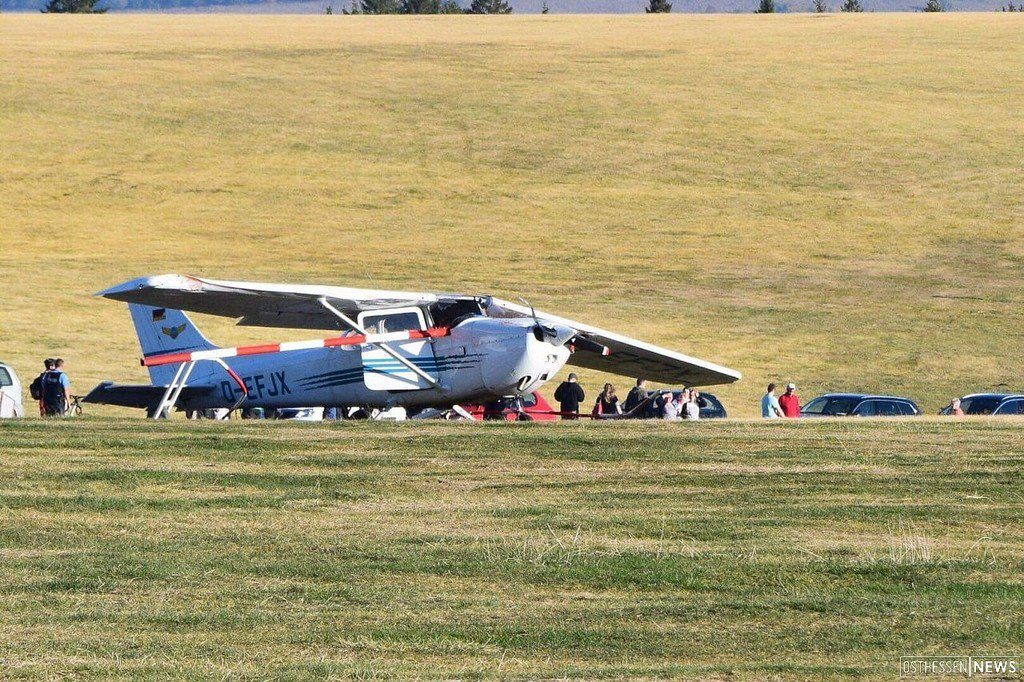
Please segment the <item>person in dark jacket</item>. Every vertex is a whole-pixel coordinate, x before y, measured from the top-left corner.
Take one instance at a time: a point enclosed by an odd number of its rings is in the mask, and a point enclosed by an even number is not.
[[[554,398],[559,404],[563,420],[573,420],[578,419],[579,406],[585,399],[585,392],[578,382],[578,376],[574,373],[570,373],[567,380],[561,383],[556,390],[554,394]]]
[[[642,378],[638,378],[635,385],[628,394],[623,406],[623,410],[626,414],[631,412],[647,399],[646,383],[646,379]]]
[[[43,416],[63,416],[67,413],[69,406],[69,399],[70,383],[63,369],[64,363],[63,359],[58,358],[53,360],[53,369],[44,373],[41,384],[42,392],[41,404],[43,411]]]
[[[614,386],[610,383],[606,383],[602,391],[598,397],[593,410],[594,417],[605,415],[614,415],[621,414],[621,410]]]
[[[44,372],[34,379],[30,386],[30,396],[37,401],[40,416],[45,416],[45,409],[43,401],[42,383],[47,373],[51,372],[54,367],[54,358],[46,358],[44,361]]]

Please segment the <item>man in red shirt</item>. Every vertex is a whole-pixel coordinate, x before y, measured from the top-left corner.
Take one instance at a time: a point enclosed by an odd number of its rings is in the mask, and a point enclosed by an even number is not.
[[[788,418],[797,418],[801,416],[801,407],[799,398],[796,394],[796,385],[793,383],[789,383],[784,394],[779,397],[778,401],[784,416]]]

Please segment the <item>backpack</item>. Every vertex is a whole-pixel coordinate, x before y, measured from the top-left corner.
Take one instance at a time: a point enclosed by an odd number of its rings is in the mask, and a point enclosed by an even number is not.
[[[60,378],[65,374],[59,370],[52,370],[40,376],[41,399],[47,404],[59,404],[66,399],[65,390]]]
[[[31,383],[29,387],[29,390],[32,400],[42,400],[42,380],[45,372],[35,378]]]

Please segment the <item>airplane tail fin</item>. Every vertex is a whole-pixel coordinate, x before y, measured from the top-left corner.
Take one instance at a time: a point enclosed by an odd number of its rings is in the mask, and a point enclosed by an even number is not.
[[[128,305],[136,330],[144,357],[168,353],[201,350],[211,350],[217,348],[201,333],[183,311],[130,303]],[[148,367],[153,385],[166,385],[171,381],[178,367],[176,364],[154,367]]]

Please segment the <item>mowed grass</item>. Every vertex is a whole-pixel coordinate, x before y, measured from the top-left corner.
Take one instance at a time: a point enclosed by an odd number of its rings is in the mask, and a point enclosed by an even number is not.
[[[125,16],[73,17],[6,14],[0,24],[0,355],[30,377],[47,354],[64,356],[81,392],[100,379],[141,380],[136,341],[123,305],[89,299],[90,293],[138,274],[181,271],[217,277],[497,293],[741,369],[746,381],[719,391],[734,415],[752,415],[766,381],[796,379],[807,395],[830,389],[904,392],[934,411],[955,395],[1000,384],[1020,391],[1021,318],[1024,140],[1024,14],[923,15],[388,17]],[[309,333],[235,330],[225,321],[201,320],[218,343],[303,337]]]
[[[334,675],[372,678],[579,677],[668,676],[734,678],[896,677],[900,654],[1016,653],[1022,640],[1024,433],[1018,422],[870,422],[523,425],[185,424],[82,419],[0,424],[0,571],[0,654],[5,676],[105,676],[291,678]]]

